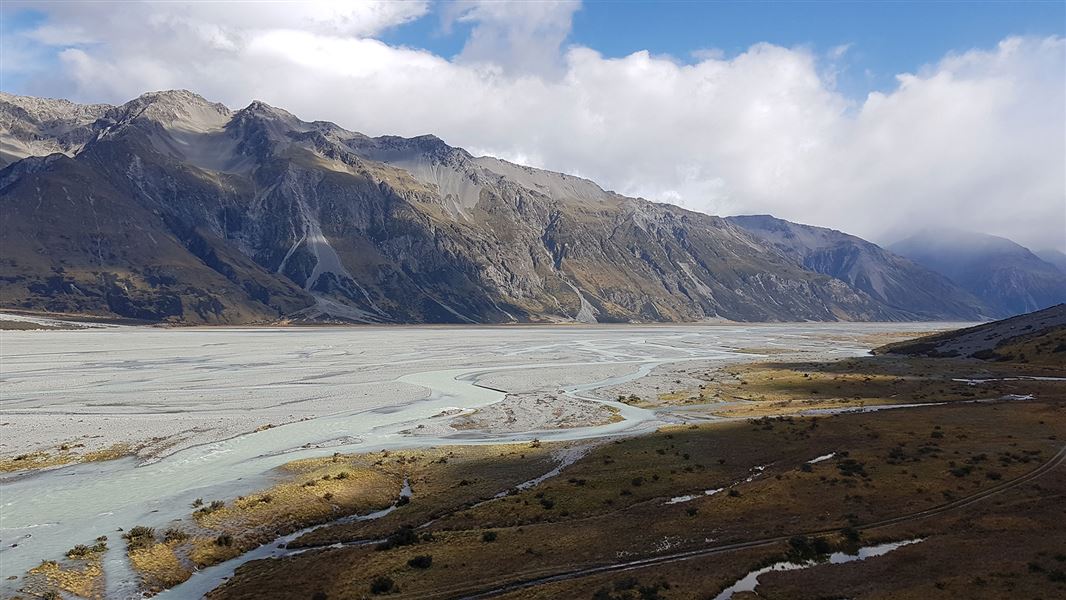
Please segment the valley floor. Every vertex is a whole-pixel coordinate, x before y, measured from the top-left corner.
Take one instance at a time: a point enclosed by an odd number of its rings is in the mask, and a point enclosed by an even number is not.
[[[35,450],[45,470],[13,466],[4,481],[3,550],[5,592],[44,595],[57,588],[87,597],[132,597],[169,588],[161,597],[196,597],[224,583],[211,598],[355,598],[387,593],[408,597],[713,597],[754,569],[784,559],[803,562],[831,550],[846,555],[885,542],[919,540],[875,558],[762,574],[757,587],[762,597],[1000,597],[1009,591],[1040,598],[1062,594],[1066,549],[1057,547],[1061,528],[1066,384],[1048,369],[967,361],[864,356],[870,347],[945,325],[785,324],[630,327],[267,329],[49,331],[4,333],[4,443]],[[121,446],[138,457],[64,465],[48,458]],[[950,553],[958,568],[928,567]]]

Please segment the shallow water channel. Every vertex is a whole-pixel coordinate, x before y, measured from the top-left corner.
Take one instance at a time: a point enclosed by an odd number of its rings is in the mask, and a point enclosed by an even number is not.
[[[884,324],[799,324],[791,325],[564,328],[338,328],[279,330],[161,330],[142,328],[109,331],[5,332],[3,353],[4,413],[34,416],[91,414],[106,405],[98,398],[129,398],[118,411],[134,411],[140,398],[158,412],[169,410],[167,396],[193,388],[204,390],[202,402],[183,400],[172,408],[176,414],[211,407],[212,394],[227,398],[254,388],[257,395],[277,394],[283,402],[298,402],[324,394],[335,394],[341,407],[355,389],[412,390],[371,408],[354,401],[341,410],[248,434],[191,446],[150,463],[130,458],[67,466],[27,476],[6,477],[0,486],[0,557],[4,576],[23,573],[46,559],[59,559],[70,547],[108,534],[113,547],[104,562],[110,598],[137,596],[116,530],[139,524],[158,528],[187,515],[195,498],[231,498],[271,485],[276,467],[296,459],[342,453],[455,444],[574,440],[650,431],[662,423],[654,412],[598,397],[597,390],[644,378],[658,366],[671,363],[749,360],[758,355],[736,353],[737,348],[787,346],[842,357],[866,352],[856,337],[897,327]],[[485,378],[511,372],[537,377],[537,372],[578,374],[609,366],[621,374],[553,387],[549,376],[542,384],[571,397],[593,400],[614,407],[624,419],[607,425],[514,433],[489,431],[437,436],[418,436],[407,433],[419,424],[454,408],[468,411],[503,400],[505,393],[479,384]],[[123,427],[123,412],[115,412],[108,426]],[[11,592],[21,583],[4,581],[0,591]],[[145,376],[146,360],[159,372]]]
[[[736,594],[742,592],[755,592],[759,577],[764,574],[777,571],[790,571],[810,568],[824,564],[842,564],[884,555],[904,546],[919,543],[923,539],[913,539],[902,541],[882,544],[860,548],[855,554],[836,552],[831,554],[823,560],[812,560],[798,563],[794,562],[780,562],[752,571],[717,595],[714,600],[729,600]]]

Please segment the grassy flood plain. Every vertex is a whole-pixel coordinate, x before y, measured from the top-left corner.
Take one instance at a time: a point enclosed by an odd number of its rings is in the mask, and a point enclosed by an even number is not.
[[[355,598],[380,596],[450,598],[491,590],[505,584],[626,561],[755,540],[780,539],[758,547],[616,573],[597,574],[512,591],[505,597],[709,598],[752,569],[795,552],[787,540],[796,535],[820,538],[832,549],[922,536],[925,541],[873,560],[763,576],[762,597],[795,598],[849,595],[864,597],[996,597],[1022,590],[1030,597],[1057,597],[1066,590],[1060,557],[1065,556],[1062,468],[1012,488],[1006,484],[1052,459],[1066,441],[1066,386],[1061,382],[1022,380],[971,384],[949,381],[953,377],[1013,376],[1033,369],[974,362],[876,357],[831,363],[750,365],[718,389],[719,395],[741,389],[754,397],[752,419],[665,428],[653,434],[600,444],[557,476],[527,490],[470,506],[507,485],[449,471],[446,465],[471,469],[483,460],[505,472],[543,458],[536,455],[449,460],[445,465],[426,460],[411,502],[382,519],[315,530],[292,545],[311,548],[392,537],[406,543],[356,545],[311,550],[296,556],[246,564],[210,598]],[[947,405],[819,417],[769,416],[807,407],[810,402],[861,405],[953,401]],[[983,501],[911,521],[868,529],[870,524],[947,505],[1005,486]],[[1008,394],[1034,394],[1038,399],[969,403],[979,398],[1000,398]],[[670,504],[671,497],[694,495],[692,500]],[[832,453],[836,456],[810,465],[809,460]],[[454,457],[463,456],[467,448],[451,448]],[[418,535],[398,534],[409,527]]]
[[[873,560],[762,576],[758,594],[768,598],[897,597],[1056,597],[1066,592],[1063,468],[968,506],[913,521],[868,529],[870,524],[935,508],[1001,487],[1052,459],[1066,441],[1066,383],[1017,379],[971,385],[954,379],[1053,374],[1034,367],[959,360],[871,357],[823,363],[760,363],[687,373],[701,383],[692,387],[666,390],[646,403],[661,406],[692,405],[732,420],[666,427],[651,435],[592,443],[461,446],[304,460],[284,466],[274,488],[237,499],[207,499],[167,531],[127,531],[130,559],[149,594],[182,582],[196,569],[215,564],[301,528],[383,508],[395,502],[405,478],[413,489],[412,499],[381,519],[321,527],[289,544],[304,554],[244,564],[211,598],[265,598],[460,597],[512,583],[616,563],[756,540],[776,540],[754,547],[619,572],[593,574],[503,593],[512,598],[708,598],[752,569],[795,553],[787,538],[800,535],[836,548],[922,537],[926,540]],[[80,556],[38,567],[24,589],[39,597],[59,590],[90,598],[104,595],[98,556]],[[802,410],[946,401],[946,405],[830,416],[794,416]],[[557,476],[494,500],[496,494],[549,472],[562,454],[580,457]],[[1013,394],[1037,399],[973,403]],[[812,464],[807,461],[829,454],[834,457]]]

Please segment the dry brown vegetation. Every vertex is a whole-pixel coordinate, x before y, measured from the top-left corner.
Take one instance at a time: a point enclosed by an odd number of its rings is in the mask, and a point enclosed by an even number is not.
[[[760,362],[692,372],[689,376],[703,382],[696,387],[681,387],[659,394],[657,405],[700,405],[710,414],[721,417],[753,417],[794,414],[817,409],[835,409],[906,403],[970,401],[981,398],[996,398],[1010,394],[1038,393],[1057,388],[1053,383],[1043,386],[1036,382],[989,381],[977,386],[955,379],[988,379],[1061,374],[1062,369],[1010,363],[988,363],[965,359],[929,359],[889,356],[872,356],[829,362]]]
[[[899,597],[993,597],[1009,584],[1033,597],[1054,597],[1066,588],[1056,578],[1056,540],[1063,539],[1061,505],[1061,471],[939,516],[890,527],[868,528],[872,524],[903,515],[913,515],[996,489],[1051,459],[1066,440],[1066,386],[1062,382],[1010,381],[973,385],[949,381],[953,376],[1019,373],[1007,364],[990,367],[971,361],[886,360],[881,357],[821,364],[755,365],[736,370],[730,385],[746,394],[767,396],[752,403],[780,411],[832,398],[888,403],[956,401],[946,405],[822,417],[779,416],[673,428],[601,445],[553,479],[493,501],[474,503],[497,489],[506,489],[538,456],[465,456],[466,448],[453,448],[447,465],[462,463],[462,470],[428,469],[410,504],[379,520],[322,528],[298,541],[301,546],[393,538],[382,550],[372,544],[313,551],[283,559],[248,563],[211,598],[258,598],[269,589],[274,598],[305,598],[320,592],[330,598],[366,597],[387,578],[389,591],[402,597],[450,598],[486,590],[502,584],[647,557],[815,532],[832,544],[841,544],[849,527],[869,543],[921,535],[926,541],[877,560],[767,576],[767,588],[777,599],[834,596],[833,579],[821,576],[822,588],[788,584],[832,569],[853,573],[846,596]],[[510,597],[686,598],[711,596],[752,568],[782,557],[787,546],[779,541],[739,551],[619,573],[598,574],[515,591]],[[954,556],[977,569],[1008,550],[1013,557],[1001,574],[972,572],[938,582],[938,569],[926,569],[907,558],[919,553],[934,561]],[[497,481],[478,479],[478,494],[462,483],[463,473],[495,470]],[[1037,400],[970,403],[977,398],[1032,393]],[[982,550],[981,535],[1004,536],[1004,550]],[[882,564],[896,564],[900,577],[878,567],[883,578],[872,579],[863,573]],[[408,563],[429,555],[431,565],[422,569]],[[693,494],[693,500],[669,504],[670,497]],[[810,465],[808,460],[833,452],[834,458]],[[282,579],[288,583],[284,591],[271,586]],[[725,488],[709,497],[703,490]]]
[[[1011,340],[1007,343],[997,347],[994,352],[998,360],[1008,361],[1048,367],[1061,373],[1066,370],[1062,367],[1066,364],[1066,327],[1061,327],[1054,330],[1031,336],[1024,336]]]
[[[160,532],[144,527],[136,527],[127,532],[128,551],[132,566],[141,575],[143,591],[154,593],[178,584],[189,578],[193,568],[202,568],[225,561],[294,531],[348,515],[369,512],[389,506],[398,498],[403,476],[397,469],[382,467],[372,456],[335,457],[303,460],[286,464],[280,469],[279,482],[268,490],[227,502],[222,500],[197,501],[186,524]]]
[[[873,560],[763,576],[758,593],[764,598],[942,598],[1055,597],[1066,591],[1063,504],[1066,482],[1061,470],[1012,488],[999,489],[1048,462],[1066,443],[1066,382],[1019,379],[970,383],[953,379],[1013,377],[1041,372],[1032,366],[964,360],[873,357],[822,363],[761,363],[691,374],[698,388],[666,393],[699,395],[709,409],[732,420],[664,428],[650,435],[587,444],[586,454],[558,475],[526,490],[514,487],[550,471],[567,446],[536,443],[449,447],[303,460],[282,467],[274,487],[238,499],[206,499],[178,530],[130,530],[130,559],[150,593],[186,580],[193,568],[215,564],[309,525],[328,523],[289,544],[308,551],[291,557],[248,563],[211,598],[364,598],[386,593],[399,597],[452,598],[493,589],[499,585],[636,560],[763,539],[757,546],[619,572],[596,573],[511,591],[502,598],[707,598],[754,568],[785,557],[790,536],[811,536],[835,547],[920,537],[926,541]],[[35,568],[37,590],[58,589],[95,598],[102,592],[98,561],[85,557]],[[809,408],[928,403],[916,408],[822,416],[798,415]],[[328,525],[341,516],[371,512],[394,503],[405,478],[414,496],[381,519]],[[883,520],[917,514],[993,491],[985,500],[917,520],[883,526]],[[807,461],[832,453],[833,458],[812,464]],[[1031,394],[1034,400],[1004,399]]]
[[[84,444],[75,442],[60,445],[52,452],[39,451],[22,454],[0,460],[0,473],[6,473],[47,468],[77,463],[107,461],[130,455],[135,451],[129,444],[119,443],[102,449],[86,452],[79,452],[79,449],[84,448]]]
[[[191,570],[185,566],[174,550],[178,543],[172,542],[168,543],[158,542],[146,547],[129,551],[129,557],[131,565],[141,576],[145,592],[154,593],[169,588],[188,579],[191,575]]]
[[[80,545],[73,547],[62,561],[44,561],[38,566],[28,572],[22,589],[32,595],[46,597],[61,591],[88,599],[96,599],[103,598],[105,592],[103,571],[101,564],[102,557],[107,548],[106,538],[100,537],[93,546]]]

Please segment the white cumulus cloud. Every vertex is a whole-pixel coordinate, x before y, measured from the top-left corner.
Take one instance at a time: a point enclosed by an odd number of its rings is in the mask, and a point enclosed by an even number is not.
[[[311,3],[286,4],[200,3],[121,4],[121,10],[96,3],[34,5],[48,16],[41,28],[25,34],[53,47],[60,65],[31,75],[24,91],[88,101],[124,101],[151,89],[186,88],[238,108],[257,98],[285,108],[306,119],[324,119],[369,134],[437,134],[451,144],[536,166],[590,177],[608,189],[717,214],[768,212],[787,219],[833,227],[880,241],[891,241],[916,225],[943,224],[1003,235],[1035,248],[1066,246],[1066,39],[1011,37],[990,48],[966,49],[897,77],[896,88],[850,99],[835,88],[836,63],[849,49],[843,45],[822,56],[810,49],[758,44],[733,57],[705,49],[694,52],[692,64],[643,52],[607,59],[592,48],[567,43],[575,3],[463,3],[445,8],[444,22],[470,24],[470,37],[457,57],[442,57],[420,49],[388,45],[374,37],[387,29],[423,16],[428,10],[424,3]]]

